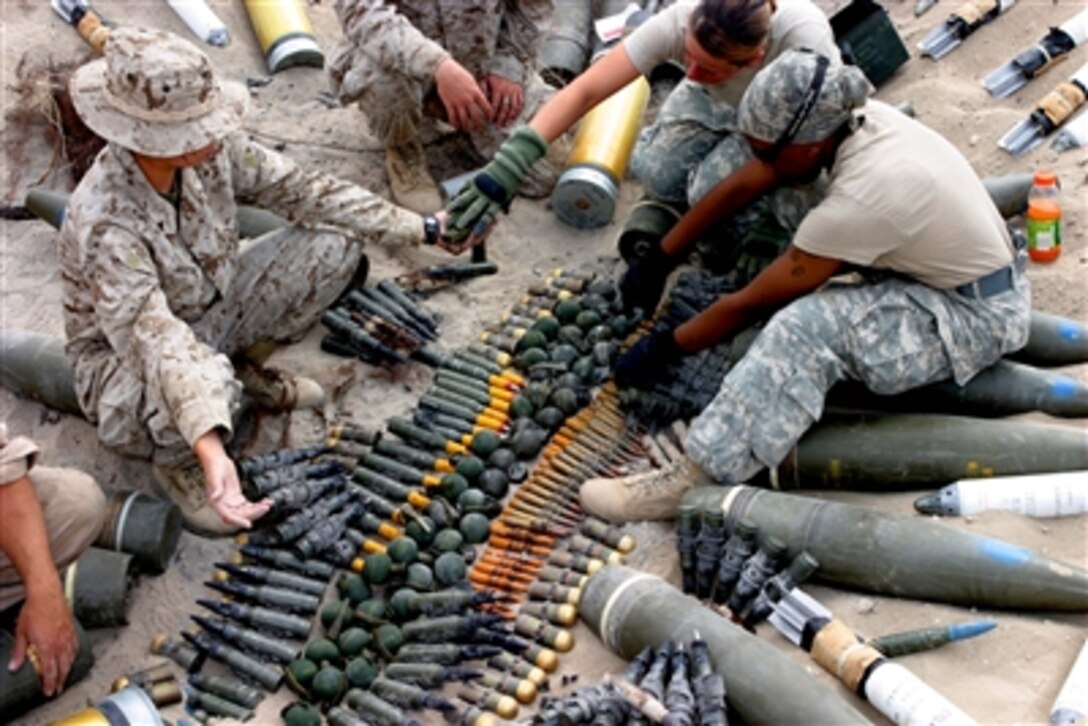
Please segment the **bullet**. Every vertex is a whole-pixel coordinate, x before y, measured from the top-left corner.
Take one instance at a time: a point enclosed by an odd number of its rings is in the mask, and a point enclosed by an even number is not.
[[[190,618],[208,632],[222,639],[233,643],[247,650],[260,654],[264,657],[284,663],[290,662],[299,656],[301,648],[269,636],[234,625],[224,619],[214,619],[192,614]]]
[[[241,553],[247,557],[274,567],[291,570],[310,578],[318,580],[329,580],[335,572],[335,568],[328,564],[317,560],[301,560],[293,553],[287,550],[274,549],[255,545],[243,545],[240,549]]]
[[[481,672],[475,669],[457,666],[447,666],[436,663],[417,663],[395,662],[387,665],[384,672],[387,677],[417,686],[428,688],[439,688],[448,681],[468,681],[479,677]]]
[[[432,709],[444,712],[453,711],[455,707],[447,700],[436,694],[429,693],[418,686],[411,683],[399,681],[389,677],[378,676],[372,682],[368,688],[376,695],[395,705],[412,710],[425,709]]]
[[[530,681],[521,679],[511,674],[493,671],[483,671],[478,679],[474,681],[473,685],[481,687],[490,691],[504,694],[513,697],[521,704],[529,704],[534,700],[538,692],[537,686]]]
[[[560,652],[567,652],[574,647],[574,635],[569,631],[555,626],[538,618],[525,614],[518,614],[515,619],[515,632]]]
[[[978,620],[941,627],[926,628],[891,634],[870,639],[868,644],[883,655],[892,658],[931,650],[953,642],[982,635],[996,627],[996,622],[989,620]],[[780,588],[778,592],[787,593],[791,588]]]
[[[1017,421],[990,420],[938,415],[878,415],[848,420],[824,419],[805,434],[781,463],[767,472],[774,489],[821,488],[881,491],[915,489],[925,485],[942,485],[967,477],[1004,476],[1088,469],[1088,438],[1082,430],[1035,425]]]
[[[457,697],[477,707],[496,713],[500,718],[509,720],[517,716],[519,709],[518,703],[514,698],[466,684],[461,686],[457,691]]]
[[[263,605],[303,612],[309,614],[315,613],[318,608],[320,599],[316,596],[284,589],[267,586],[256,586],[230,581],[204,581],[206,586],[233,597],[239,597]]]
[[[818,664],[841,681],[852,691],[864,698],[890,720],[903,726],[914,724],[948,724],[954,726],[969,726],[977,722],[901,665],[890,661],[870,646],[860,642],[852,630],[829,611],[799,588],[795,588],[776,603],[770,622],[789,640],[810,653]]]
[[[449,441],[438,435],[403,419],[393,417],[387,420],[386,424],[390,432],[407,441],[416,442],[432,449],[443,451],[449,454],[462,455],[467,454],[467,449],[462,445],[453,441]]]
[[[183,631],[182,636],[202,652],[208,656],[225,664],[241,675],[253,679],[267,690],[275,691],[282,680],[282,673],[279,669],[260,662],[241,652],[203,633],[198,632],[194,633]]]
[[[394,659],[394,663],[431,663],[443,665],[453,665],[463,661],[479,659],[498,654],[501,650],[496,646],[472,645],[464,645],[452,643],[405,643],[398,651]]]
[[[373,470],[397,479],[402,482],[427,487],[436,487],[440,485],[441,477],[434,475],[427,474],[422,470],[376,453],[368,453],[359,459],[361,464]]]
[[[201,669],[205,660],[205,655],[191,647],[187,643],[175,640],[165,635],[156,635],[151,641],[149,650],[152,654],[161,655],[168,658],[176,663],[186,672],[193,673]]]
[[[487,665],[499,671],[511,673],[518,678],[530,681],[540,689],[547,682],[547,675],[545,671],[519,656],[509,652],[497,653],[487,660]]]
[[[1013,360],[1040,367],[1053,367],[1071,365],[1088,362],[1088,327],[1077,321],[1036,311],[1032,311],[1031,315],[1028,341],[1025,347],[1007,356]]]
[[[327,583],[258,566],[233,564],[228,562],[216,562],[214,566],[234,576],[241,577],[251,582],[268,584],[320,596],[324,594]]]
[[[591,516],[587,516],[580,527],[580,533],[613,548],[623,554],[627,554],[635,549],[635,541],[631,536],[623,532],[621,528],[615,526]]]
[[[386,724],[396,724],[400,726],[420,726],[420,722],[414,719],[409,719],[400,708],[373,693],[356,688],[351,688],[344,697],[344,704],[358,712],[367,722]]]
[[[987,511],[1008,511],[1036,518],[1060,517],[1081,514],[1088,511],[1088,471],[961,480],[948,485],[937,492],[924,495],[914,502],[915,509],[922,514],[945,516],[972,516]]]
[[[190,708],[203,710],[211,716],[216,716],[246,721],[252,718],[254,714],[252,710],[238,705],[217,695],[206,692],[194,687],[190,686],[185,689],[186,705]]]
[[[686,491],[683,501],[705,509],[725,512],[727,528],[739,519],[751,519],[764,537],[775,536],[788,544],[788,557],[807,550],[821,564],[816,576],[821,581],[867,592],[980,607],[1011,609],[1085,611],[1088,607],[1088,572],[1012,544],[954,529],[938,522],[827,501],[738,485],[698,487]]]
[[[1088,641],[1086,641],[1072,667],[1051,709],[1049,719],[1050,726],[1071,726],[1082,723],[1088,712]]]
[[[431,500],[422,490],[405,486],[379,473],[361,466],[355,469],[352,476],[355,481],[381,496],[387,497],[395,500],[407,502],[417,508],[424,509],[430,504]]]
[[[386,363],[392,365],[397,365],[405,362],[407,358],[398,351],[385,344],[361,326],[342,310],[336,309],[328,309],[322,315],[321,322],[331,331],[346,340],[351,347],[364,356],[367,361],[379,364]]]
[[[486,628],[501,621],[500,616],[478,613],[467,615],[454,615],[431,618],[421,618],[405,623],[402,628],[402,632],[406,641],[411,642],[437,643],[463,637],[471,637],[477,629]]]
[[[724,677],[733,705],[746,723],[868,723],[867,719],[839,697],[823,686],[769,642],[754,637],[658,578],[623,566],[610,565],[597,572],[587,585],[581,608],[582,619],[618,655],[628,659],[644,648],[673,640],[686,643],[695,628],[705,639],[716,670]],[[777,688],[767,687],[771,683],[782,685]]]
[[[955,414],[960,416],[1001,417],[1038,411],[1055,417],[1080,418],[1088,416],[1088,386],[1073,378],[1012,361],[1001,360],[982,370],[963,387],[950,380],[927,384],[896,395],[882,395],[871,392],[864,384],[854,381],[845,381],[836,385],[828,398],[828,406],[832,408],[889,412]]]
[[[189,683],[205,692],[216,695],[248,708],[255,708],[265,696],[261,692],[239,680],[226,676],[214,676],[194,673],[189,676]]]

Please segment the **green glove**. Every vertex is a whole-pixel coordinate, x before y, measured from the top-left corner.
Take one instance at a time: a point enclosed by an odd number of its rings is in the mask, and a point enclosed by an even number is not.
[[[446,236],[453,241],[459,241],[477,230],[486,229],[496,217],[499,211],[506,211],[525,177],[535,162],[546,154],[549,145],[529,126],[520,126],[512,132],[495,154],[493,158],[456,196],[446,207],[451,219],[446,231]]]

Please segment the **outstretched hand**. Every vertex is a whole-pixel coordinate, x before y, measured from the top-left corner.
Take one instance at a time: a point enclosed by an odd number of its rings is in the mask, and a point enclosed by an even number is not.
[[[256,502],[249,501],[242,492],[236,467],[232,459],[225,453],[219,433],[213,430],[201,437],[194,448],[200,461],[204,475],[206,492],[209,504],[226,523],[247,529],[251,528],[254,522],[264,516],[271,509],[271,502],[266,499]]]

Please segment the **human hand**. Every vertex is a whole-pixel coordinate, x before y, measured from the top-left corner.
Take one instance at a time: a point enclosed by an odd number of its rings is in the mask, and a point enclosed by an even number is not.
[[[443,103],[450,123],[459,130],[474,130],[480,128],[493,118],[494,110],[484,91],[473,76],[460,64],[451,58],[447,58],[436,68],[435,77],[437,92]]]
[[[266,514],[271,507],[271,503],[267,498],[257,502],[250,502],[243,494],[234,461],[226,454],[218,431],[212,430],[200,437],[194,446],[205,477],[205,489],[209,504],[226,523],[247,529],[251,528],[253,522]]]
[[[668,365],[683,358],[685,352],[675,340],[673,328],[667,328],[643,336],[618,358],[614,368],[614,377],[617,385],[621,388],[647,388],[661,377]]]
[[[489,74],[483,79],[482,86],[493,110],[491,121],[500,127],[506,127],[515,121],[520,115],[524,106],[524,90],[520,84],[502,76],[493,74]]]
[[[452,255],[458,255],[484,242],[494,229],[498,222],[495,218],[489,223],[481,223],[467,236],[455,241],[449,237],[447,232],[451,218],[449,213],[443,210],[434,214],[439,223],[439,237],[435,245]]]
[[[664,254],[659,245],[654,245],[645,255],[632,261],[619,283],[619,290],[625,311],[631,314],[636,308],[641,309],[644,317],[650,317],[660,302],[668,278],[677,263],[673,259]]]
[[[496,152],[492,160],[469,182],[461,190],[447,206],[446,210],[450,217],[446,235],[452,242],[459,242],[468,236],[481,234],[491,226],[500,211],[505,211],[533,164],[547,153],[548,143],[529,126],[521,126],[514,130]]]
[[[28,657],[40,677],[42,692],[48,697],[61,692],[78,651],[78,643],[72,614],[61,592],[58,579],[58,586],[41,591],[29,591],[19,616],[14,633],[15,641],[8,668],[12,673],[21,667]]]

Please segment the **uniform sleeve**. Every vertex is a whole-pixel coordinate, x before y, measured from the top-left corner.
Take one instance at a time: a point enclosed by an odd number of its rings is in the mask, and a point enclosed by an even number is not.
[[[26,437],[17,436],[9,440],[6,424],[0,421],[0,487],[14,482],[26,475],[36,462],[40,449],[33,441]]]
[[[799,19],[791,26],[783,38],[783,49],[798,49],[807,48],[826,56],[835,62],[841,62],[841,53],[828,20],[818,8],[812,8],[810,13]]]
[[[393,245],[418,244],[424,240],[423,220],[420,215],[400,207],[356,185],[318,171],[304,170],[285,156],[236,134],[225,143],[230,157],[235,195],[238,199],[283,215],[288,220],[305,228],[328,228],[364,242]]]
[[[873,262],[896,247],[901,236],[894,226],[860,202],[845,194],[835,194],[827,197],[804,217],[794,237],[794,244],[805,252],[862,266],[872,266]]]
[[[422,80],[432,78],[439,64],[451,55],[442,46],[426,37],[406,18],[397,12],[393,4],[382,0],[335,0],[334,5],[346,39],[355,50],[368,58],[376,68],[391,70]]]
[[[534,67],[541,36],[541,29],[549,23],[554,9],[554,0],[504,0],[505,8],[501,23],[495,53],[489,65],[489,72],[522,84],[528,83],[528,75]]]
[[[682,60],[682,46],[678,49],[675,43],[676,37],[675,28],[683,26],[684,21],[680,16],[685,7],[682,3],[676,3],[657,13],[642,24],[623,40],[623,45],[633,63],[640,73],[647,76],[658,66],[672,60]],[[682,44],[683,30],[679,35]]]
[[[162,290],[154,261],[140,237],[130,230],[108,223],[97,226],[88,236],[85,258],[98,325],[116,353],[127,365],[142,371],[147,386],[159,386],[172,420],[187,443],[192,446],[199,437],[216,427],[231,431],[231,423],[228,392],[235,385],[232,368],[227,358],[197,339],[190,326],[172,313]]]

